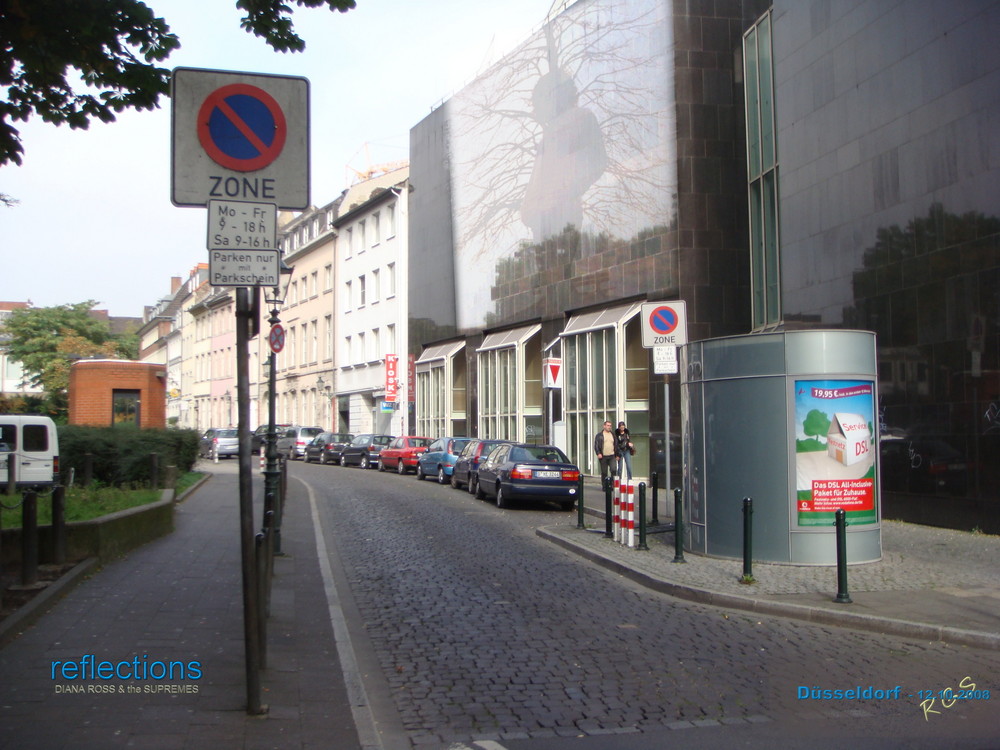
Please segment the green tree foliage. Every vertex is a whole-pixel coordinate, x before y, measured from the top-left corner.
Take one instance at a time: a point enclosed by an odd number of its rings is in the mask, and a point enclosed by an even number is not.
[[[165,21],[141,0],[1,0],[0,5],[0,88],[5,89],[5,98],[0,99],[0,165],[22,162],[23,146],[14,123],[36,115],[48,122],[86,129],[93,118],[110,123],[125,109],[153,109],[169,90],[171,70],[159,66],[181,43]],[[261,38],[275,50],[284,52],[304,50],[306,44],[294,31],[289,0],[238,0],[235,5],[246,13],[240,26]],[[355,6],[355,0],[293,0],[297,6],[311,8],[324,7],[345,12]],[[71,68],[77,73],[67,77]]]
[[[42,388],[46,394],[46,411],[60,417],[65,412],[70,364],[77,359],[91,357],[134,359],[137,355],[137,337],[133,334],[114,336],[105,320],[91,316],[90,312],[96,303],[92,300],[78,303],[44,308],[23,308],[13,310],[4,324],[5,344],[9,356],[21,363],[32,385]]]
[[[803,426],[804,433],[809,436],[813,436],[819,438],[825,438],[831,426],[831,421],[824,412],[813,408],[807,415],[804,421]]]

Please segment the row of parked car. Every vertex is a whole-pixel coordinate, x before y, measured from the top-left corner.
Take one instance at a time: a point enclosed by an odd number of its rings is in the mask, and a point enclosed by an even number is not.
[[[305,461],[391,471],[403,475],[413,472],[419,480],[433,478],[440,484],[448,484],[457,489],[465,488],[479,499],[493,499],[500,508],[507,507],[513,499],[543,499],[559,503],[565,511],[574,508],[581,472],[558,447],[452,436],[435,439],[421,436],[395,436],[369,433],[358,435],[322,431],[303,447],[301,456]]]
[[[368,433],[357,435],[325,431],[318,427],[277,425],[277,453],[289,459],[391,471],[403,475],[413,472],[419,480],[430,478],[458,489],[465,488],[477,498],[494,500],[499,507],[507,507],[512,499],[543,499],[557,502],[567,511],[574,507],[581,473],[559,448],[497,440],[451,436],[434,439],[420,436],[396,436]],[[202,435],[199,454],[210,459],[238,455],[238,430],[211,428]],[[267,425],[258,428],[252,435],[252,452],[257,453],[266,443]]]

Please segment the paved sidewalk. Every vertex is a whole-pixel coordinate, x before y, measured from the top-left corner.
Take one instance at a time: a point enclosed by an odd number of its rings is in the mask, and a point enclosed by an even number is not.
[[[1000,651],[1000,537],[889,521],[882,521],[882,561],[848,566],[848,591],[853,603],[834,603],[838,588],[836,566],[806,566],[753,562],[754,585],[741,584],[742,560],[720,559],[685,553],[685,563],[675,563],[674,532],[647,534],[648,552],[628,548],[604,537],[603,495],[596,484],[586,487],[588,530],[578,530],[576,513],[563,524],[540,529],[537,534],[648,587],[681,598],[729,608],[819,622],[925,640],[935,640]]]
[[[318,563],[310,512],[294,491],[282,532],[285,556],[276,559],[269,630],[268,668],[261,673],[262,701],[270,706],[266,717],[247,716],[237,472],[235,460],[205,467],[216,474],[175,509],[175,531],[103,567],[51,606],[51,610],[0,651],[0,747],[47,750],[134,747],[146,750],[189,748],[356,748],[360,747],[333,634]],[[197,662],[201,674],[174,679],[72,679],[53,673],[53,662],[81,661],[89,655],[98,662]],[[255,529],[261,525],[259,502],[255,510]]]

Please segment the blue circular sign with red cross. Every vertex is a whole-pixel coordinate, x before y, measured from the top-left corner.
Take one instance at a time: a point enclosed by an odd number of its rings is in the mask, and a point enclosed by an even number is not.
[[[207,96],[200,109],[197,120],[198,138],[205,151],[216,164],[235,171],[246,172],[259,170],[273,163],[281,153],[287,137],[287,123],[282,109],[270,94],[254,85],[236,83],[221,87]]]
[[[678,325],[680,319],[675,310],[668,306],[660,306],[653,310],[649,317],[649,324],[651,329],[658,335],[668,335],[674,332]]]

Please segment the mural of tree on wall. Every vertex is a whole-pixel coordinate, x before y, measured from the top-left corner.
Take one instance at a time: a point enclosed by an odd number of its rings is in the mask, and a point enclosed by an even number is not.
[[[652,0],[594,0],[574,5],[452,99],[448,125],[459,315],[483,315],[477,320],[461,319],[459,328],[481,325],[489,313],[481,303],[492,296],[493,269],[518,251],[566,236],[570,228],[581,241],[572,252],[585,257],[595,251],[590,238],[627,241],[645,227],[668,224],[677,198],[673,151],[675,123],[672,104],[671,29],[663,3]]]

